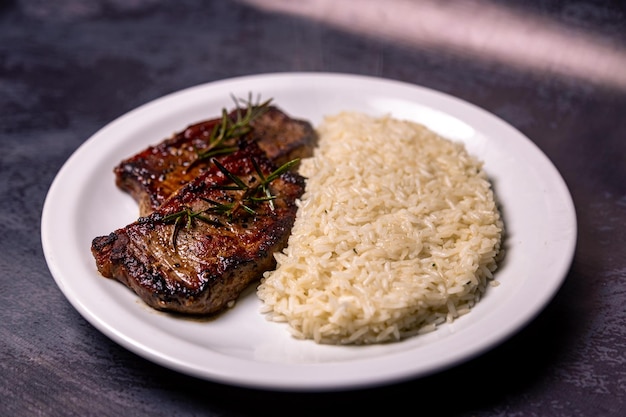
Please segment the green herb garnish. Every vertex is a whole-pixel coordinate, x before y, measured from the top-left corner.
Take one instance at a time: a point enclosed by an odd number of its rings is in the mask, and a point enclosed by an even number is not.
[[[238,149],[237,145],[232,143],[232,139],[238,138],[248,133],[252,130],[251,123],[253,121],[268,111],[272,98],[261,103],[259,97],[256,103],[252,103],[252,95],[250,94],[247,100],[233,97],[236,107],[234,121],[224,107],[222,110],[221,122],[213,128],[210,135],[207,147],[197,151],[197,157],[187,169],[189,169],[195,164],[201,161],[217,156],[233,153]],[[244,104],[245,108],[240,107]]]
[[[207,214],[223,215],[231,223],[234,216],[240,209],[251,215],[256,214],[255,207],[264,202],[268,202],[273,212],[275,208],[273,202],[276,196],[271,193],[269,184],[298,163],[300,159],[294,159],[281,166],[266,177],[262,172],[256,160],[252,160],[258,178],[247,183],[241,178],[231,172],[215,159],[211,159],[217,168],[231,181],[227,184],[214,187],[219,190],[243,192],[239,198],[234,198],[232,202],[224,203],[205,198],[201,198],[211,206],[206,209],[194,211],[187,207],[177,212],[164,216],[163,221],[167,223],[174,222],[174,226],[171,236],[172,245],[177,251],[177,241],[179,233],[183,228],[190,229],[194,227],[196,220],[219,227],[224,225],[219,220],[207,216]]]
[[[193,211],[188,207],[186,207],[177,212],[164,216],[163,221],[167,223],[174,221],[174,227],[170,239],[175,250],[177,250],[177,240],[179,232],[183,228],[190,229],[194,227],[194,222],[196,219],[208,224],[219,226],[223,225],[219,221],[205,216],[206,210]]]
[[[213,162],[217,167],[233,184],[217,186],[216,189],[226,190],[243,191],[241,198],[231,203],[220,203],[210,200],[205,200],[214,206],[208,210],[224,214],[231,220],[233,215],[240,208],[251,214],[255,214],[254,207],[260,203],[264,202],[268,202],[272,211],[274,210],[273,200],[277,197],[270,192],[269,184],[285,172],[289,170],[300,161],[296,158],[284,164],[274,171],[265,177],[255,159],[252,160],[259,181],[255,181],[248,184],[239,177],[233,174],[214,158]]]

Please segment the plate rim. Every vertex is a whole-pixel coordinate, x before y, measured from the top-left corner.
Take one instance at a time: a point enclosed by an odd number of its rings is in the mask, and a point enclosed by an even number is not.
[[[45,257],[52,276],[66,298],[79,313],[98,330],[123,347],[153,362],[179,372],[209,380],[243,387],[293,391],[312,391],[363,388],[392,383],[425,376],[451,367],[471,359],[498,345],[520,330],[540,313],[556,294],[566,277],[573,260],[577,236],[576,212],[572,198],[566,183],[554,165],[536,144],[507,122],[484,109],[458,97],[426,87],[397,80],[357,74],[322,72],[281,72],[247,75],[213,81],[189,87],[166,94],[137,107],[106,124],[79,146],[70,156],[59,170],[51,184],[43,205],[41,224],[41,239]],[[49,233],[52,220],[50,212],[56,196],[62,193],[63,180],[77,158],[110,129],[162,105],[189,95],[200,90],[262,82],[280,82],[285,79],[291,83],[307,81],[324,82],[331,80],[410,89],[423,93],[443,102],[450,102],[459,107],[468,109],[480,115],[483,121],[496,124],[502,129],[512,132],[526,141],[524,146],[530,146],[544,165],[551,169],[554,180],[559,187],[570,233],[563,245],[564,256],[557,268],[560,276],[553,279],[551,287],[543,294],[534,311],[528,313],[514,326],[501,332],[488,343],[478,343],[462,355],[453,356],[452,360],[435,361],[429,366],[425,366],[418,370],[407,368],[375,377],[366,372],[361,375],[334,375],[330,379],[323,374],[327,365],[286,364],[286,368],[305,369],[311,378],[276,379],[271,374],[264,378],[257,376],[253,378],[228,373],[225,369],[201,369],[175,357],[171,357],[154,347],[140,345],[126,334],[115,328],[105,318],[94,316],[91,310],[70,289],[62,268],[56,261],[56,252]],[[370,359],[371,366],[375,369],[382,360],[378,356]],[[267,363],[255,364],[270,371],[276,364]],[[341,368],[342,364],[333,363],[333,367]],[[233,358],[225,357],[226,362]]]

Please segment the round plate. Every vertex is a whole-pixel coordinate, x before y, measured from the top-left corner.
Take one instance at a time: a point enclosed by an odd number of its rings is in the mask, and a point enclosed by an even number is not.
[[[574,205],[564,181],[548,158],[527,138],[499,118],[471,104],[445,94],[406,83],[370,77],[327,73],[279,73],[236,78],[209,83],[177,92],[143,105],[105,126],[82,145],[63,166],[49,189],[42,215],[42,243],[49,269],[66,298],[90,323],[114,341],[149,360],[180,372],[213,381],[254,388],[302,391],[363,388],[420,377],[459,364],[499,344],[534,318],[549,302],[563,282],[573,258],[577,231]],[[397,343],[371,346],[330,346],[292,339],[283,325],[266,321],[259,311],[261,304],[252,287],[243,294],[234,308],[211,320],[191,320],[160,313],[146,306],[124,285],[99,275],[90,251],[91,240],[135,221],[139,210],[131,197],[115,187],[112,169],[122,160],[197,121],[218,117],[223,107],[232,108],[232,96],[246,98],[251,93],[272,101],[292,117],[307,119],[316,126],[325,116],[348,110],[391,116],[420,122],[448,138],[464,142],[469,152],[484,162],[502,209],[506,230],[506,257],[495,276],[500,285],[492,288],[470,313],[432,332]]]

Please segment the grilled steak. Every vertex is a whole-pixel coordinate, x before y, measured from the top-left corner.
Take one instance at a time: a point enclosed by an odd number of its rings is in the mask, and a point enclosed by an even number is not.
[[[99,272],[106,277],[113,278],[128,286],[149,305],[157,309],[190,314],[209,314],[222,310],[252,282],[260,279],[264,271],[275,267],[273,253],[285,247],[297,210],[295,201],[304,192],[304,178],[292,171],[286,171],[268,184],[268,191],[274,200],[265,200],[259,170],[268,181],[276,171],[276,165],[266,157],[265,152],[254,142],[250,142],[234,153],[221,157],[219,163],[212,162],[202,173],[179,189],[156,210],[131,224],[108,235],[94,238],[91,249]],[[241,181],[247,188],[242,188],[237,182]]]
[[[197,161],[198,152],[208,148],[211,140],[211,133],[223,120],[219,118],[194,124],[157,145],[152,146],[121,162],[114,170],[118,187],[130,193],[138,203],[140,216],[144,216],[156,209],[171,195],[183,185],[197,176],[210,164],[209,160]],[[311,156],[317,140],[316,134],[310,123],[292,118],[274,106],[267,106],[266,110],[248,124],[251,128],[240,140],[256,141],[269,158],[279,166],[292,159]],[[234,109],[229,115],[232,121],[241,115],[241,109]]]

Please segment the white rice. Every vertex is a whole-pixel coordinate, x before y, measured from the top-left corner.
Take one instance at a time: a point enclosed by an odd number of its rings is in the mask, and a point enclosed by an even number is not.
[[[318,129],[320,144],[313,157],[303,161],[300,172],[308,179],[287,249],[276,255],[277,270],[266,273],[257,291],[269,320],[287,323],[294,337],[326,344],[366,344],[397,341],[416,334],[436,329],[438,325],[468,313],[483,294],[496,268],[503,227],[491,187],[480,162],[468,154],[463,145],[443,138],[421,125],[388,117],[376,118],[358,113],[343,113],[325,119]]]

